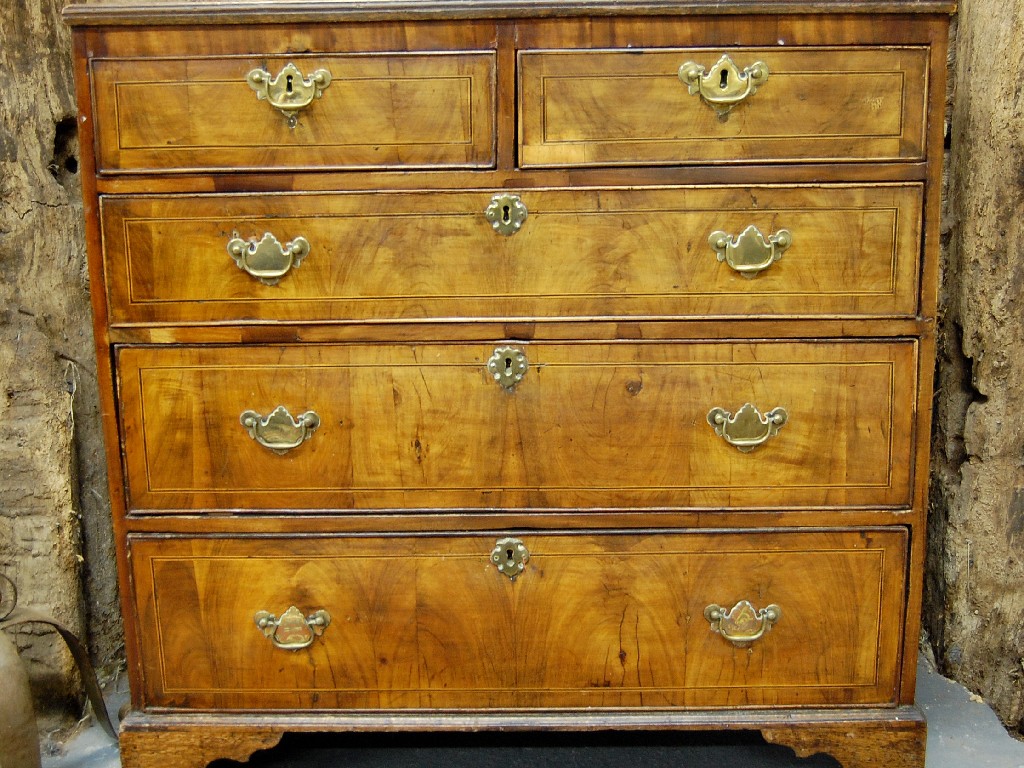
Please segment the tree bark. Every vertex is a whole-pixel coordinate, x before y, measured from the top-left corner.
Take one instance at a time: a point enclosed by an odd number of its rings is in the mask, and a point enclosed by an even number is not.
[[[1019,0],[1006,4],[995,0],[965,0],[960,7],[954,73],[949,190],[945,227],[949,241],[943,283],[938,394],[934,438],[928,625],[943,670],[983,696],[1009,726],[1020,730],[1024,716],[1024,506],[1024,282],[1024,156],[1019,139],[1024,131],[1024,88],[1018,75],[1024,70],[1024,4]]]
[[[69,32],[60,21],[61,0],[9,0],[0,15],[0,271],[0,569],[20,586],[20,604],[50,613],[81,636],[86,627],[81,581],[81,512],[87,512],[91,570],[97,567],[103,582],[94,592],[104,603],[98,624],[117,639],[96,646],[98,659],[117,659],[119,638],[112,556],[102,543],[111,540],[107,494],[100,441],[94,355],[89,314],[77,156],[77,122],[71,73]],[[14,635],[23,660],[28,664],[38,709],[44,712],[56,705],[67,712],[80,693],[71,658],[58,638],[43,628],[30,627]]]

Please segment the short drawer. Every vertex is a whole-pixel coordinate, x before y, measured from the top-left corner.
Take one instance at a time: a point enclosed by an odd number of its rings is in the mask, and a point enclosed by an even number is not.
[[[702,707],[890,704],[895,699],[903,617],[907,535],[903,529],[802,532],[661,533],[567,535],[523,533],[470,536],[198,538],[132,536],[130,542],[147,707],[241,709],[373,709]],[[493,564],[521,543],[530,557],[513,582]]]
[[[519,54],[521,163],[525,167],[816,161],[921,160],[924,153],[928,52],[924,47],[851,48],[779,48],[579,50],[524,51]],[[692,63],[709,78],[709,99],[735,98],[766,71],[768,76],[741,101],[714,103],[684,82],[679,69]],[[736,67],[717,66],[724,55]]]
[[[228,347],[120,348],[117,361],[129,507],[133,511],[247,510],[448,509],[693,507],[698,509],[910,504],[917,359],[916,341],[885,342],[549,343],[514,344],[332,345]]]
[[[348,194],[104,197],[101,201],[110,319],[113,324],[269,320],[292,321],[401,318],[670,317],[733,316],[915,316],[917,308],[922,186],[910,184],[765,187],[717,187],[551,190],[522,190],[515,195],[527,211],[519,231],[508,237],[496,233],[484,213],[496,191]]]
[[[91,64],[97,120],[97,164],[99,172],[294,169],[420,167],[490,167],[494,164],[495,54],[489,50],[445,53],[358,54],[329,56],[94,59]],[[281,84],[282,93],[257,93],[260,78]],[[309,104],[296,111],[295,105],[309,100]]]

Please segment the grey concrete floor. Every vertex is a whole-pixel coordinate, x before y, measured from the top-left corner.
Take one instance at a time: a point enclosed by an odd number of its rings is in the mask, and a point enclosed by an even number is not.
[[[789,749],[765,744],[755,735],[659,734],[587,737],[558,735],[520,747],[521,736],[495,735],[389,737],[385,734],[370,737],[288,738],[277,749],[255,755],[250,768],[333,768],[352,767],[422,768],[440,765],[450,768],[496,764],[529,765],[533,768],[587,766],[591,768],[624,766],[700,768],[725,765],[731,768],[833,768],[838,763],[821,755],[804,760],[797,759]],[[937,674],[926,661],[921,661],[916,699],[929,721],[926,768],[1024,768],[1024,743],[1010,738],[990,708],[959,685]],[[95,726],[84,729],[54,754],[44,755],[43,768],[120,768],[117,747]],[[510,760],[509,750],[520,753]]]

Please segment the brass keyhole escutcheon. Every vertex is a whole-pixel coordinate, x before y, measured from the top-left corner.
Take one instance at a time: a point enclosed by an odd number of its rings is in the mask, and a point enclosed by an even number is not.
[[[522,541],[511,537],[507,537],[497,541],[494,549],[491,554],[491,560],[499,572],[507,576],[513,581],[525,570],[525,566],[530,558],[530,553]]]
[[[766,64],[762,61],[757,61],[741,70],[726,53],[709,69],[693,61],[688,61],[681,65],[678,71],[678,77],[687,87],[690,95],[699,95],[705,102],[716,110],[720,118],[724,120],[729,111],[755,93],[759,87],[767,81],[770,73]]]
[[[524,352],[514,347],[508,346],[495,349],[487,364],[487,369],[496,382],[500,384],[506,390],[511,392],[527,373],[528,363]]]
[[[330,73],[327,69],[316,69],[307,78],[293,63],[289,62],[275,77],[270,72],[261,68],[251,70],[246,77],[246,81],[251,89],[256,93],[258,99],[267,101],[287,118],[290,127],[296,127],[299,112],[310,105],[315,99],[320,98],[333,79]]]
[[[528,215],[528,210],[519,195],[504,193],[493,196],[490,203],[484,212],[486,219],[490,222],[493,229],[498,233],[505,236],[511,236],[520,230]]]

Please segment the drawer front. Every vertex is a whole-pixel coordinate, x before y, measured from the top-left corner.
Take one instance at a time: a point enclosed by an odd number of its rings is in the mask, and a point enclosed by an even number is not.
[[[509,392],[487,370],[495,345],[460,344],[245,347],[121,348],[117,354],[129,506],[133,511],[358,509],[708,507],[758,508],[800,505],[908,505],[911,501],[911,477],[917,346],[912,342],[519,344],[528,366],[522,381]],[[519,361],[513,351],[494,357],[499,376],[507,367],[515,374]]]
[[[452,53],[368,54],[364,55],[139,59],[97,59],[92,62],[95,108],[98,119],[98,171],[183,171],[211,169],[296,169],[422,167],[491,167],[494,162],[494,52],[471,51]],[[293,64],[299,72],[291,76],[296,85],[319,70],[329,72],[330,83],[299,112],[290,112],[287,99],[270,96],[286,110],[279,110],[252,88],[246,77],[255,70],[264,70],[269,78],[288,77],[287,64]]]
[[[517,535],[531,556],[515,581],[498,572],[490,557],[498,536],[223,539],[133,537],[131,547],[147,706],[234,709],[309,709],[696,707],[887,704],[894,701],[902,623],[907,537],[903,529],[801,533],[663,533],[624,535]],[[754,608],[747,622],[723,623],[718,634],[704,613],[714,604],[738,617],[742,600]],[[319,616],[313,632],[304,621]],[[261,611],[266,634],[255,624]],[[292,651],[279,645],[306,645]]]
[[[518,195],[528,212],[520,230],[508,238],[495,232],[484,214],[494,192],[459,192],[129,197],[104,197],[101,203],[111,323],[479,317],[500,318],[623,316],[756,316],[915,315],[923,188],[911,184],[810,187],[603,189],[523,191]],[[301,239],[309,245],[297,263],[289,250]],[[711,235],[718,232],[730,241],[726,249],[713,247]],[[263,263],[241,250],[269,254]]]
[[[523,166],[565,166],[814,161],[921,160],[924,152],[928,53],[926,47],[773,49],[769,48],[527,51],[520,53],[521,162]],[[760,61],[770,73],[757,89],[724,114],[680,79],[680,66],[692,62],[718,81],[735,75],[713,67],[725,53],[741,71]]]

